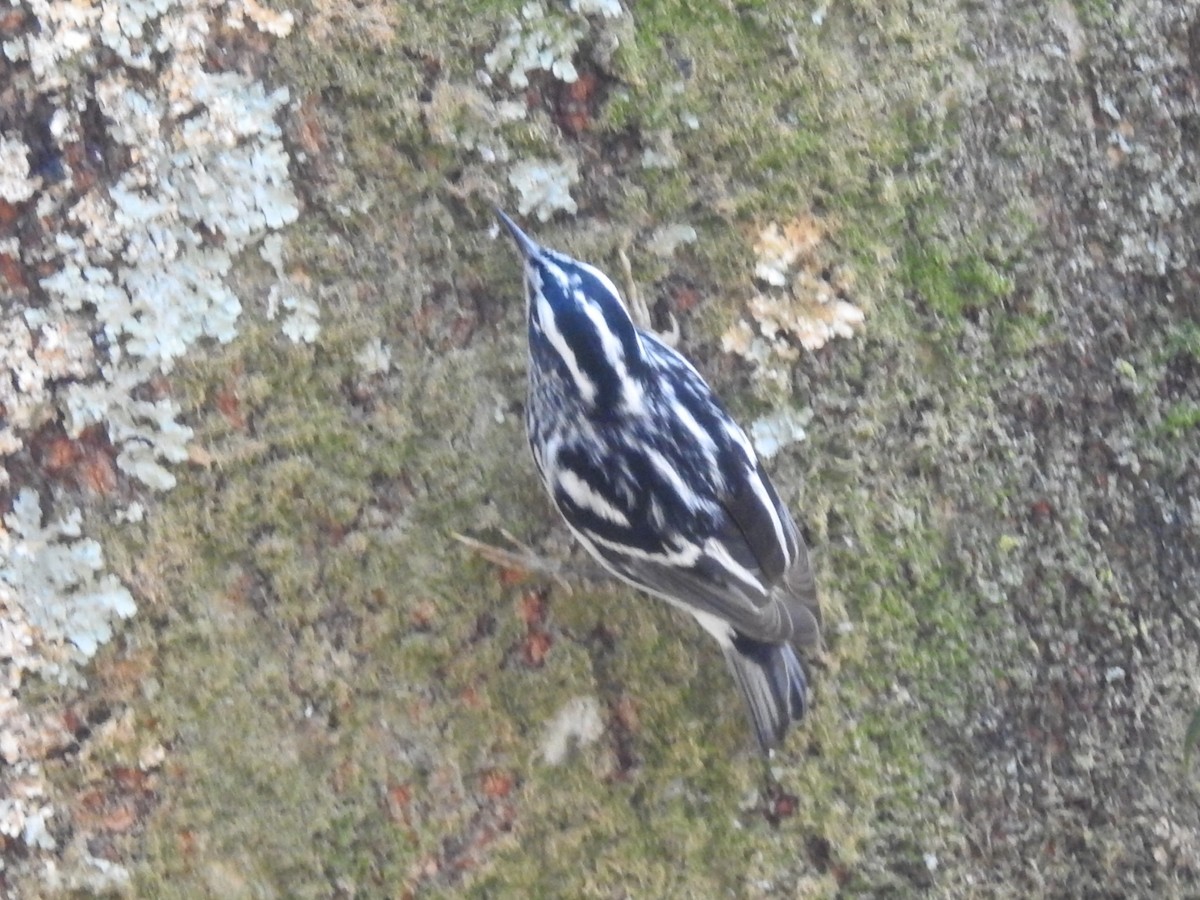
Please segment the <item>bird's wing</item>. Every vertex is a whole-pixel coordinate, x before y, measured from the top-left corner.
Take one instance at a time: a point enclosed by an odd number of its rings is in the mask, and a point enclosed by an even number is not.
[[[820,641],[820,610],[815,580],[806,545],[786,507],[779,498],[760,463],[756,463],[720,498],[725,515],[719,537],[726,546],[742,554],[741,565],[756,565],[763,585],[769,585],[772,598],[785,606],[792,622],[792,639],[799,647],[815,649]]]
[[[815,583],[804,543],[785,507],[780,502],[760,466],[753,471],[723,492],[715,525],[704,540],[665,546],[661,553],[632,552],[625,543],[576,530],[577,535],[599,561],[623,579],[678,606],[704,612],[730,624],[740,635],[768,642],[793,641],[803,648],[815,647],[820,640]],[[573,516],[564,508],[564,516],[570,522]]]

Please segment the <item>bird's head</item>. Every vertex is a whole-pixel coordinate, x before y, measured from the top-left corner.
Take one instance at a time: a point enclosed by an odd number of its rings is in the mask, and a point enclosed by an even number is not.
[[[531,357],[534,364],[555,365],[586,405],[602,408],[633,404],[640,396],[637,380],[643,365],[644,352],[639,334],[614,284],[601,270],[538,244],[501,211],[496,213],[511,235],[524,261],[524,277]]]

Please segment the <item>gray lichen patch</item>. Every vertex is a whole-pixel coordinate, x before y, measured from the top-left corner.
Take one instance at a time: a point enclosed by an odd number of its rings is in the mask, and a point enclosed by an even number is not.
[[[101,690],[79,691],[83,667],[139,607],[130,588],[109,571],[99,538],[143,515],[152,493],[172,488],[192,434],[166,378],[179,359],[199,343],[233,340],[242,305],[226,280],[238,252],[298,216],[275,116],[287,98],[234,66],[221,72],[209,63],[213,32],[225,29],[286,34],[291,20],[252,3],[133,2],[103,6],[41,1],[7,9],[0,27],[5,78],[0,110],[0,359],[7,374],[0,390],[0,508],[0,631],[5,635],[5,679],[0,694],[0,743],[7,766],[0,785],[0,842],[16,864],[4,873],[6,884],[29,882],[31,891],[120,891],[129,885],[128,860],[104,845],[107,838],[133,830],[157,765],[118,764],[132,795],[112,801],[79,785],[106,781],[108,772],[75,764],[106,744],[100,724],[112,721]]]

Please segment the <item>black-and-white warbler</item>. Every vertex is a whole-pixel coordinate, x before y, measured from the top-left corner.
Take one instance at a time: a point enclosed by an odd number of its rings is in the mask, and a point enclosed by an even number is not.
[[[576,537],[605,568],[629,583],[690,613],[717,641],[744,697],[759,745],[767,755],[806,710],[807,681],[792,644],[811,651],[819,645],[819,611],[815,583],[804,541],[758,460],[746,433],[733,421],[698,372],[685,358],[650,332],[637,329],[612,281],[595,267],[539,245],[502,212],[497,211],[523,256],[529,344],[529,388],[526,423],[535,463],[551,497]]]

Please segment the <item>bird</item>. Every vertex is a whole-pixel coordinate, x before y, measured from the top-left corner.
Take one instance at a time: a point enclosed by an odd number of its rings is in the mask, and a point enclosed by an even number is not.
[[[808,681],[796,648],[812,654],[820,649],[820,607],[806,542],[758,458],[753,445],[694,366],[684,356],[653,333],[637,326],[613,281],[597,267],[537,243],[500,209],[495,211],[521,254],[528,335],[527,436],[537,471],[553,503],[576,538],[601,566],[619,579],[688,613],[715,639],[741,693],[759,750],[769,759],[791,725],[803,719],[808,705]]]

